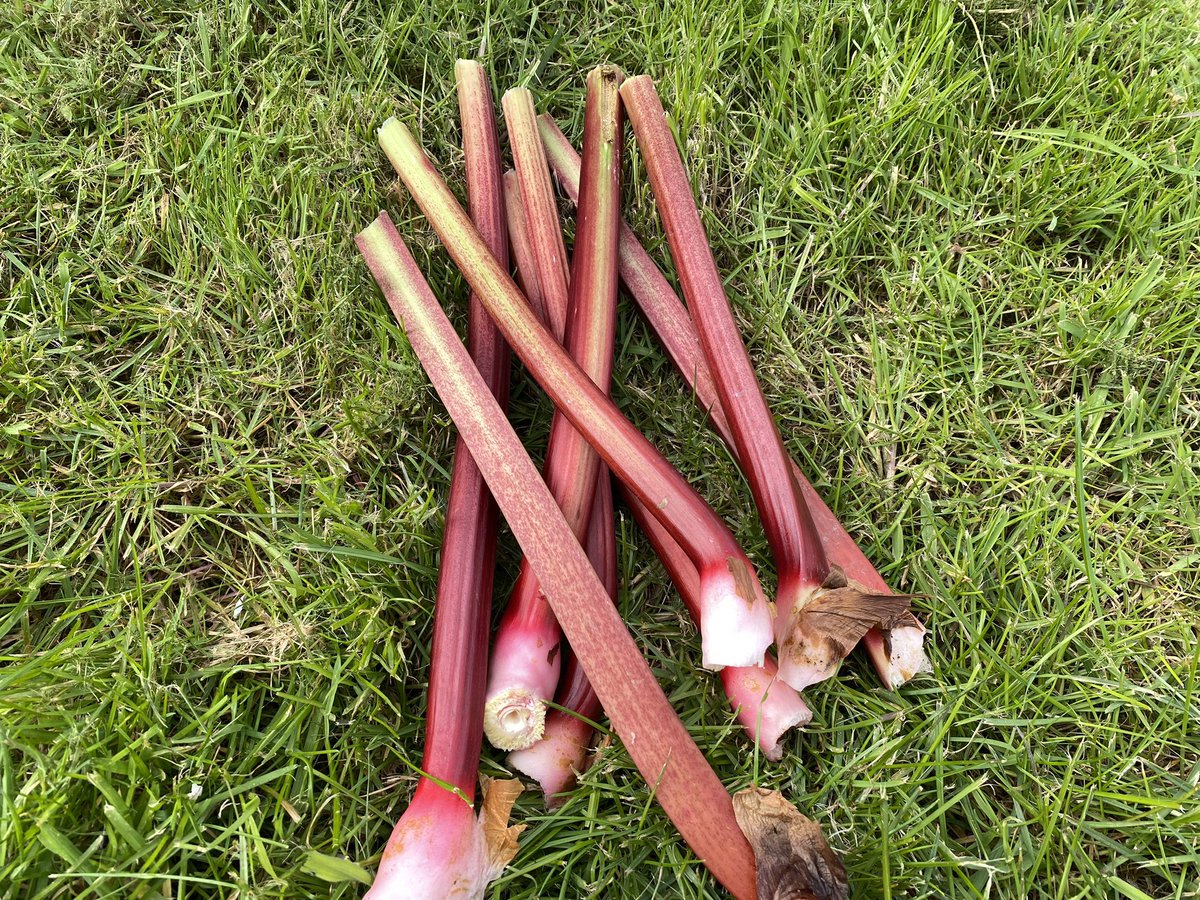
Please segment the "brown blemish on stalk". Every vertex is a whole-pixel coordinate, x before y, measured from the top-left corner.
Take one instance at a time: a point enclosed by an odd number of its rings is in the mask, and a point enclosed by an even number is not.
[[[756,896],[762,900],[845,900],[849,895],[849,882],[843,863],[826,841],[817,823],[802,814],[778,792],[757,788],[750,788],[734,794],[733,803],[737,823],[753,849],[756,865]]]
[[[756,584],[752,574],[744,562],[734,557],[727,557],[726,562],[727,568],[733,579],[736,594],[745,601],[748,607],[754,608],[757,598]]]
[[[558,642],[552,647],[547,656],[547,663],[552,665],[561,647],[561,642]]]

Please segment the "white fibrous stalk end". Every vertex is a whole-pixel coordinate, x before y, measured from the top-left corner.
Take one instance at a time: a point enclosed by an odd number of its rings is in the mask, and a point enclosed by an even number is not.
[[[522,750],[529,747],[542,738],[545,726],[546,708],[544,701],[524,688],[508,688],[487,701],[484,713],[484,731],[489,742],[498,749],[509,751]]]
[[[773,641],[771,610],[756,584],[744,578],[739,585],[729,572],[719,572],[707,577],[702,576],[700,590],[701,618],[702,664],[706,669],[717,671],[727,666],[762,666],[767,649]]]
[[[932,672],[932,666],[924,650],[925,629],[918,626],[904,626],[891,629],[887,636],[890,651],[891,687],[897,688],[911,680],[917,675]]]

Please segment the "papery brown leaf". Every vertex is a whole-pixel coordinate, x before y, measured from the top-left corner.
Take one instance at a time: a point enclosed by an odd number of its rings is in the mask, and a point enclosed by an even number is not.
[[[753,848],[756,864],[756,893],[758,900],[845,900],[849,895],[849,882],[843,863],[825,839],[818,824],[802,814],[778,792],[759,788],[749,788],[734,795],[733,802],[736,821]]]
[[[518,852],[518,837],[526,828],[525,824],[508,826],[512,808],[517,798],[524,789],[522,783],[516,779],[497,780],[482,778],[483,800],[479,817],[483,832],[488,863],[493,873],[489,881],[496,877]]]
[[[911,617],[910,606],[914,595],[883,594],[871,592],[861,585],[848,579],[839,567],[834,566],[822,587],[810,601],[793,613],[794,623],[788,648],[795,658],[813,665],[833,666],[846,656],[870,629],[877,626],[885,630],[908,622]]]

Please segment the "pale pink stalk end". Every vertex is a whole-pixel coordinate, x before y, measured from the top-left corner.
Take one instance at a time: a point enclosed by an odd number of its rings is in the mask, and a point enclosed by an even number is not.
[[[772,762],[778,762],[783,756],[783,736],[792,728],[806,725],[812,720],[812,713],[801,696],[777,678],[777,666],[769,656],[762,667],[726,667],[720,674],[725,692],[736,714],[737,719],[751,739],[757,743],[765,757]]]
[[[751,571],[740,561],[730,557],[726,569],[703,572],[700,577],[701,635],[702,664],[706,669],[717,671],[727,666],[762,666],[767,648],[772,644],[772,610]]]
[[[574,788],[579,774],[584,770],[593,728],[591,724],[574,715],[555,710],[548,716],[543,738],[528,748],[510,753],[507,759],[511,766],[539,783],[549,808],[559,805],[564,801],[560,795]]]
[[[522,789],[518,780],[491,782],[485,785],[483,807],[477,818],[472,806],[459,796],[432,784],[422,784],[402,817],[393,830],[380,862],[375,879],[363,900],[444,900],[476,900],[483,897],[487,885],[498,876],[517,851],[517,837],[525,826],[507,826],[512,806]]]

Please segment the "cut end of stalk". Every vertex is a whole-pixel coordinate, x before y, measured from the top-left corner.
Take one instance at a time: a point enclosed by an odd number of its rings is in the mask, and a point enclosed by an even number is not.
[[[387,135],[393,133],[397,127],[403,127],[398,118],[393,116],[385,120],[377,130],[376,134],[378,139],[382,142],[383,138]]]
[[[759,898],[779,898],[789,900],[846,900],[849,896],[849,880],[842,862],[826,841],[817,823],[803,815],[778,792],[757,788],[750,788],[733,795],[734,812],[739,826],[753,848],[756,864],[756,893]]]
[[[526,689],[510,688],[489,699],[485,707],[484,720],[484,731],[490,743],[498,749],[509,751],[522,750],[531,746],[543,737],[545,727],[546,711],[545,701]]]
[[[551,808],[561,805],[564,799],[561,795],[573,789],[579,773],[585,769],[589,741],[593,732],[590,724],[566,713],[554,712],[547,726],[545,736],[530,747],[509,754],[508,763],[516,770],[537,781],[543,792],[547,806]]]
[[[824,584],[807,599],[793,604],[788,619],[777,623],[780,678],[799,691],[835,675],[841,662],[871,629],[877,627],[886,630],[911,621],[910,604],[913,596],[875,593],[855,582],[849,581],[842,570],[834,566]]]
[[[924,650],[925,629],[919,625],[902,625],[892,628],[884,633],[885,645],[888,651],[890,673],[887,686],[892,689],[898,688],[918,675],[932,672],[932,666]]]
[[[624,73],[618,66],[606,63],[597,66],[589,72],[587,78],[589,82],[593,79],[597,79],[606,84],[613,84],[619,87],[625,78]]]
[[[755,741],[764,757],[773,762],[778,762],[783,757],[783,737],[790,729],[806,725],[812,720],[812,713],[800,694],[777,678],[769,659],[766,667],[727,667],[720,672],[725,691],[736,712],[737,718],[751,740]]]
[[[700,588],[700,622],[702,645],[702,666],[715,672],[727,666],[761,666],[772,640],[771,610],[755,577],[744,561],[729,557],[724,571],[702,573]]]
[[[441,900],[448,897],[469,900],[483,897],[488,884],[499,875],[518,850],[517,838],[526,826],[508,826],[513,803],[524,787],[516,780],[485,782],[483,805],[478,817],[470,805],[456,795],[439,788],[418,793],[393,831],[383,855],[375,879],[363,900]]]

